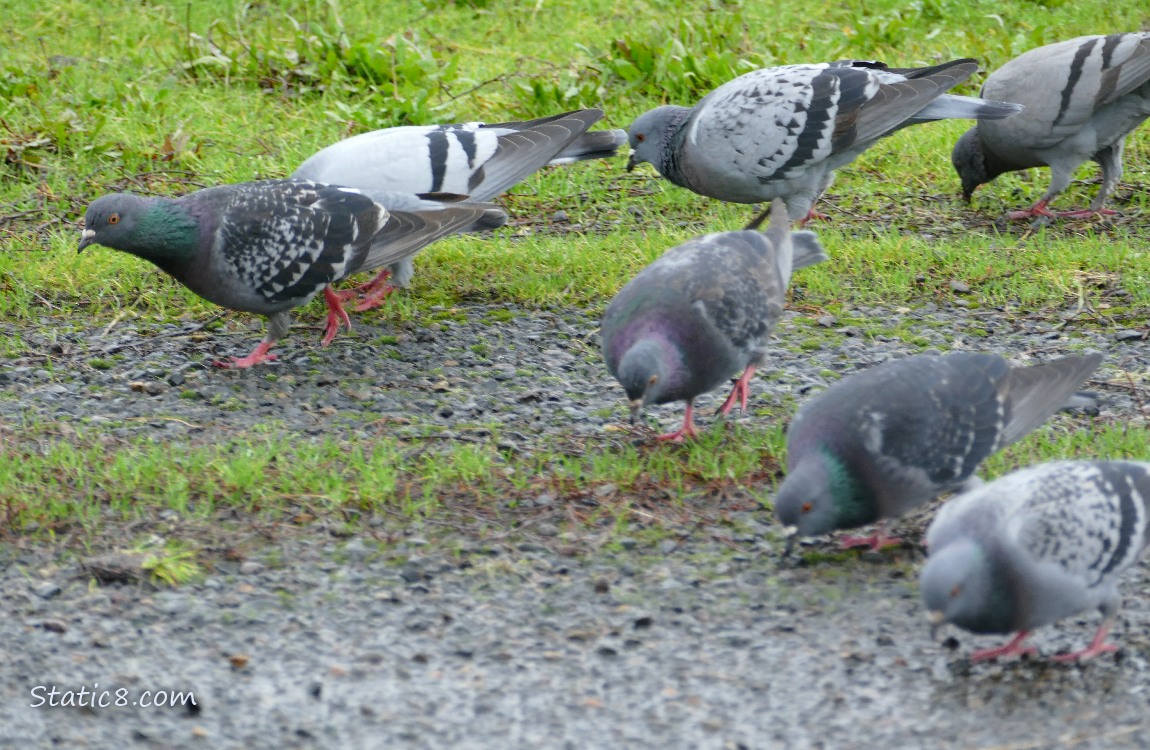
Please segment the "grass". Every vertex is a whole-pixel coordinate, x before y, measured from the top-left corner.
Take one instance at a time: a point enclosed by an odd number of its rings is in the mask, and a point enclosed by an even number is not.
[[[352,133],[399,124],[525,118],[588,105],[606,109],[605,127],[625,127],[637,113],[662,102],[691,103],[716,85],[757,66],[860,56],[908,66],[973,55],[990,70],[1030,47],[1085,33],[1146,28],[1145,3],[1053,0],[823,2],[513,2],[509,0],[394,0],[382,14],[376,1],[336,0],[251,4],[226,0],[162,4],[55,2],[2,4],[9,34],[0,56],[0,325],[42,333],[124,322],[210,321],[219,311],[137,259],[97,248],[76,256],[78,221],[91,198],[118,189],[173,195],[208,185],[285,175],[316,149]],[[680,508],[736,486],[766,499],[783,449],[784,414],[765,411],[762,428],[719,431],[688,447],[636,447],[620,438],[593,445],[558,445],[527,458],[501,452],[495,438],[415,450],[411,441],[333,435],[303,441],[261,424],[226,445],[119,443],[94,424],[82,435],[60,435],[51,424],[0,430],[0,504],[5,528],[17,534],[96,530],[110,523],[148,520],[164,509],[197,523],[225,511],[286,523],[355,512],[413,519],[441,514],[463,500],[483,516],[549,492],[570,502],[610,486],[597,501],[616,529],[652,516],[640,497],[662,496]],[[867,335],[907,336],[899,325],[854,313],[857,305],[916,306],[955,299],[954,282],[966,284],[965,304],[1050,315],[1089,303],[1101,326],[1142,326],[1150,304],[1150,127],[1136,132],[1126,144],[1126,174],[1114,200],[1125,219],[1109,225],[1067,221],[1042,230],[995,224],[1004,208],[1029,205],[1047,184],[1045,170],[1006,176],[979,190],[971,207],[961,205],[948,151],[966,124],[946,122],[903,130],[841,171],[822,208],[833,220],[815,227],[833,260],[800,273],[794,299],[804,337],[793,345],[815,351],[829,334],[812,321],[827,312]],[[393,299],[381,315],[430,326],[453,306],[472,302],[513,303],[531,308],[602,307],[625,281],[670,246],[703,232],[740,227],[751,208],[721,204],[667,184],[646,168],[627,175],[620,160],[545,171],[502,198],[514,222],[490,236],[448,238],[421,254],[413,293]],[[1071,455],[1150,456],[1143,428],[1098,424],[1075,432],[1052,427],[988,462],[991,475],[1026,462]],[[1097,169],[1085,167],[1058,207],[1088,204],[1098,184]],[[186,547],[167,551],[158,578],[186,579]],[[0,335],[0,362],[27,354],[21,337]],[[318,302],[299,313],[310,324],[323,320]],[[204,336],[228,326],[232,317],[209,324]],[[91,368],[108,369],[112,360],[94,358]],[[977,79],[956,90],[974,94]]]

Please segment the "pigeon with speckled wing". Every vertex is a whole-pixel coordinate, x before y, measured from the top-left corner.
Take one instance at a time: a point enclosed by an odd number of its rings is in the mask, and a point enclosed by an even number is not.
[[[967,488],[978,481],[975,471],[981,461],[1035,429],[1070,400],[1078,387],[1100,365],[1102,355],[1075,355],[1032,366],[1014,367],[998,355],[960,352],[943,356],[919,355],[890,361],[844,378],[800,407],[787,432],[788,470],[774,503],[778,519],[788,530],[790,547],[796,536],[812,536],[896,518],[943,493]],[[874,536],[842,539],[844,546],[864,544],[876,549],[895,540],[880,529]]]
[[[149,260],[199,296],[229,309],[258,313],[268,317],[268,333],[250,356],[216,364],[227,367],[247,367],[275,357],[267,351],[290,328],[290,311],[324,291],[329,310],[326,346],[341,321],[350,326],[347,316],[327,285],[358,271],[371,270],[409,257],[431,242],[475,221],[491,208],[484,204],[446,206],[434,211],[392,212],[357,190],[297,180],[271,180],[208,188],[174,199],[120,193],[103,196],[89,204],[79,250],[95,243]]]
[[[1016,471],[946,502],[926,532],[929,557],[920,575],[920,588],[934,629],[947,622],[977,634],[1017,634],[1004,646],[972,652],[974,661],[1036,652],[1021,644],[1032,630],[1087,610],[1099,609],[1104,618],[1091,643],[1085,649],[1053,657],[1060,661],[1083,660],[1118,648],[1105,640],[1122,601],[1117,586],[1119,574],[1139,559],[1148,543],[1150,500],[1150,464],[1119,461],[1064,461],[1039,465]]]
[[[612,156],[627,141],[624,130],[587,131],[604,115],[600,109],[585,109],[530,121],[492,124],[475,123],[427,126],[404,126],[373,131],[342,140],[312,155],[293,173],[293,177],[349,186],[363,190],[390,210],[412,210],[418,194],[435,198],[444,193],[463,195],[476,202],[489,201],[543,167]],[[364,294],[354,309],[363,310],[378,306],[395,285],[403,286],[410,282],[414,269],[409,258],[402,260],[356,290]],[[506,215],[496,211],[469,229],[494,228],[506,221]],[[355,292],[339,293],[349,300]]]
[[[957,141],[951,160],[961,179],[964,198],[969,201],[976,188],[1007,172],[1043,166],[1051,167],[1050,187],[1031,209],[1009,212],[1010,219],[1057,215],[1048,208],[1049,202],[1068,187],[1078,166],[1091,159],[1102,168],[1102,184],[1089,209],[1058,213],[1077,217],[1114,212],[1102,207],[1122,176],[1125,137],[1150,116],[1150,31],[1081,37],[1032,49],[994,71],[982,86],[983,97],[1005,98],[1025,105],[1022,114],[1002,121],[981,120]]]
[[[708,234],[669,250],[623,287],[608,306],[601,327],[602,352],[610,373],[624,386],[634,419],[645,405],[687,401],[683,428],[659,438],[677,440],[696,435],[693,419],[693,402],[696,397],[719,386],[741,369],[742,373],[720,411],[726,415],[738,400],[745,411],[750,379],[766,353],[767,340],[782,311],[792,271],[827,259],[813,232],[791,232],[783,202],[777,199],[772,206],[770,226],[765,233],[749,230]]]
[[[629,168],[646,161],[672,183],[718,200],[752,204],[781,196],[786,202],[791,220],[811,218],[813,204],[831,182],[834,170],[848,163],[881,138],[911,124],[949,118],[1002,118],[1016,114],[1018,105],[944,93],[977,71],[977,61],[962,59],[927,68],[892,69],[878,62],[851,61],[771,67],[750,72],[719,87],[693,107],[665,105],[648,111],[634,121],[628,131],[632,153]]]

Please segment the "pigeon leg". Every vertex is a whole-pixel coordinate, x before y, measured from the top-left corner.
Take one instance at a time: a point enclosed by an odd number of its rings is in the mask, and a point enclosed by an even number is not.
[[[245,357],[214,361],[212,366],[228,369],[244,369],[263,362],[276,359],[277,355],[268,353],[268,350],[274,345],[275,341],[264,338],[257,346],[252,353]]]
[[[730,394],[718,411],[724,416],[728,415],[737,400],[740,404],[740,408],[744,412],[746,411],[749,392],[749,380],[757,369],[755,365],[748,365],[743,373],[736,382]]]
[[[811,221],[829,221],[830,217],[817,211],[812,207],[805,216],[798,221],[797,226],[801,228]]]
[[[840,539],[840,549],[846,549],[857,547],[869,547],[871,551],[878,551],[887,546],[893,546],[901,544],[901,540],[897,537],[888,535],[886,531],[885,525],[880,525],[872,535],[866,536],[845,536]]]
[[[1085,209],[1057,212],[1056,216],[1071,218],[1090,218],[1096,215],[1110,216],[1118,214],[1118,211],[1110,209],[1100,208],[1098,209]]]
[[[342,322],[350,332],[352,327],[349,316],[341,303],[340,295],[329,285],[324,288],[323,293],[325,302],[328,308],[328,312],[324,335],[321,341],[321,346],[328,346],[337,333]]]
[[[1033,647],[1022,647],[1021,642],[1030,635],[1030,631],[1024,630],[1018,633],[1011,641],[1001,647],[980,650],[972,652],[970,656],[972,662],[996,659],[1000,657],[1016,655],[1020,656],[1037,654],[1037,649]]]
[[[1080,651],[1052,656],[1052,660],[1060,662],[1084,661],[1095,656],[1105,653],[1113,652],[1118,650],[1118,645],[1111,643],[1104,643],[1111,626],[1111,622],[1107,620],[1100,625],[1090,645]]]
[[[674,442],[681,442],[686,438],[691,438],[696,437],[698,433],[693,422],[693,403],[688,400],[685,414],[683,426],[677,431],[657,436],[656,440],[662,440]]]
[[[361,297],[360,297],[353,309],[358,312],[361,312],[376,308],[383,304],[387,296],[391,294],[397,288],[387,283],[385,279]]]
[[[1048,199],[1044,198],[1036,203],[1029,209],[1009,212],[1007,217],[1011,220],[1019,220],[1036,218],[1041,217],[1054,217],[1056,214],[1047,207]]]
[[[349,289],[342,290],[337,293],[341,302],[346,302],[361,296],[363,296],[375,291],[381,286],[386,284],[391,275],[391,270],[385,268],[374,277],[365,283]]]

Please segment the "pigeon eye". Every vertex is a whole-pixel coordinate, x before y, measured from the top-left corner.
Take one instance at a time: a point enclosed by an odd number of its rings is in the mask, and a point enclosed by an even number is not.
[[[637,133],[639,134],[636,134],[636,140],[639,142],[643,142],[645,139],[645,134],[641,133]]]
[[[809,513],[813,509],[813,505],[811,502],[807,502],[802,505],[800,510],[804,514]]]
[[[658,375],[651,375],[648,381],[648,386],[652,386],[656,384],[658,381]]]
[[[109,216],[107,224],[114,225],[120,222],[120,218],[118,213],[114,213]]]
[[[952,587],[949,593],[949,597],[953,599],[961,593],[962,589],[960,585],[956,585]]]

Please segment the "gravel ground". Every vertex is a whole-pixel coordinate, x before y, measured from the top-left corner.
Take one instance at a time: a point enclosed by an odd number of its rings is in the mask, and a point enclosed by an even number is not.
[[[219,559],[206,580],[171,591],[125,582],[96,585],[84,555],[60,554],[22,542],[3,547],[0,598],[8,615],[0,624],[6,654],[0,682],[0,747],[310,748],[315,747],[798,748],[891,747],[1105,748],[1150,746],[1150,580],[1144,567],[1131,571],[1115,635],[1124,649],[1083,666],[1024,661],[971,666],[962,654],[993,641],[959,633],[943,644],[930,643],[914,583],[920,553],[911,548],[799,564],[782,561],[771,517],[744,494],[721,507],[726,524],[694,519],[652,543],[616,538],[611,546],[544,520],[525,531],[472,535],[467,528],[410,528],[384,541],[305,532],[269,542],[239,560]],[[128,325],[51,336],[8,328],[37,351],[1,371],[0,425],[49,424],[64,438],[82,421],[115,435],[181,443],[234,437],[258,422],[295,434],[349,433],[442,434],[468,440],[477,424],[496,423],[510,447],[525,451],[554,438],[605,439],[624,414],[621,395],[597,358],[596,319],[579,311],[543,313],[507,307],[467,306],[398,327],[365,315],[327,351],[314,347],[317,331],[297,329],[275,364],[240,373],[205,367],[218,356],[246,353],[260,333]],[[901,331],[901,337],[867,336],[850,322],[823,318],[811,330],[791,316],[781,325],[776,355],[751,388],[757,406],[785,406],[845,372],[928,346],[999,351],[1023,362],[1085,347],[1108,357],[1093,388],[1105,395],[1099,418],[1144,427],[1145,393],[1134,388],[1150,370],[1147,333],[947,304],[943,307],[858,309],[857,315]],[[145,690],[193,691],[196,708],[49,707],[50,691],[93,691],[96,683],[137,702]],[[1097,622],[1090,614],[1036,634],[1044,654],[1083,645]],[[679,422],[680,407],[653,410],[662,430]],[[821,347],[792,351],[797,339],[816,335]],[[723,393],[701,403],[705,415]]]

